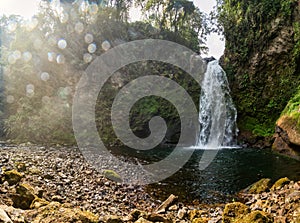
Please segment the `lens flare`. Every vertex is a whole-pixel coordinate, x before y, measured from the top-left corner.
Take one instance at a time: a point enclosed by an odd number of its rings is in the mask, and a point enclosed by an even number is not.
[[[83,56],[83,59],[85,63],[90,63],[91,62],[93,57],[92,56],[91,54],[87,53],[86,52]]]
[[[42,72],[40,76],[41,80],[46,81],[47,81],[51,78],[50,77],[49,73],[45,72]]]
[[[107,51],[108,50],[111,48],[111,45],[109,41],[105,40],[106,41],[103,41],[102,45],[101,45],[103,50]]]
[[[32,58],[32,54],[29,52],[27,51],[23,53],[23,59],[25,62],[29,62]]]
[[[57,63],[60,64],[64,64],[65,63],[65,59],[64,55],[59,54],[56,58]]]
[[[11,33],[15,31],[18,25],[16,21],[9,21],[8,26],[7,24],[7,29],[9,33]]]
[[[57,44],[60,49],[65,49],[67,47],[67,43],[65,39],[60,39]]]
[[[10,54],[7,59],[9,64],[15,64],[17,60],[13,54]]]
[[[89,14],[94,15],[96,15],[99,9],[97,4],[92,3],[92,4],[89,5],[88,10]]]
[[[86,37],[84,38],[86,43],[89,44],[93,42],[94,38],[92,34],[88,33],[84,36]]]
[[[96,44],[94,43],[90,44],[89,44],[88,48],[88,52],[91,53],[91,54],[96,52],[97,48]]]
[[[26,86],[26,95],[27,97],[31,97],[34,96],[34,92],[35,88],[33,84],[29,84],[27,85]]]
[[[22,54],[21,53],[19,50],[15,50],[13,53],[14,56],[17,60],[20,59]]]
[[[48,59],[49,62],[54,62],[56,59],[56,53],[52,52],[49,52],[47,53]]]
[[[83,23],[79,22],[78,21],[75,25],[75,31],[79,34],[83,32],[84,31],[84,27]]]

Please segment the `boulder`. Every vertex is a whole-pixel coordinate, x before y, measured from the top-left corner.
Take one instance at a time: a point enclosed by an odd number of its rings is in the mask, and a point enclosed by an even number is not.
[[[295,124],[292,119],[288,116],[283,116],[277,121],[276,125],[287,133],[288,139],[290,143],[295,145],[300,146],[300,133],[296,127],[295,128]]]
[[[34,219],[33,222],[50,222],[54,223],[69,222],[75,222],[94,223],[98,223],[99,221],[99,217],[90,212],[86,211],[83,211],[77,208],[67,208],[61,205],[60,203],[56,202],[52,202],[47,205],[42,207],[41,208],[32,210],[27,213],[27,217],[30,219]]]
[[[284,116],[280,117],[276,124],[276,132],[274,135],[275,140],[272,146],[272,149],[278,152],[292,157],[298,159],[300,159],[300,131],[295,120],[287,115],[282,115]]]
[[[12,170],[4,172],[4,180],[7,181],[10,186],[14,185],[20,182],[23,176],[23,175],[16,170]]]
[[[263,192],[265,192],[269,190],[271,185],[271,179],[267,178],[264,178],[254,183],[245,189],[244,188],[243,192],[248,193],[255,194],[259,194]]]
[[[222,218],[224,223],[228,223],[239,222],[236,220],[240,219],[246,215],[250,213],[250,211],[249,207],[242,203],[238,202],[233,202],[235,203],[230,203],[225,206]]]
[[[31,205],[34,200],[39,197],[35,196],[34,189],[28,184],[27,184],[23,183],[25,184],[20,184],[20,185],[16,187],[16,194],[12,194],[11,197],[11,198],[13,202],[13,206],[16,208],[20,208],[24,210],[32,208],[31,207]]]
[[[290,180],[286,177],[284,178],[280,178],[282,179],[277,180],[271,188],[271,190],[278,190],[280,189],[285,185],[290,183]]]
[[[273,221],[272,217],[268,214],[262,211],[254,211],[250,213],[241,218],[242,219],[237,220],[238,223],[273,223]]]

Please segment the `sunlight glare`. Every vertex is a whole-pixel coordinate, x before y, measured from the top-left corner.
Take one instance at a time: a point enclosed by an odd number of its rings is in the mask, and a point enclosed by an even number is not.
[[[20,5],[20,0],[0,0],[0,16],[5,15],[7,16],[12,15],[19,15],[25,18],[25,19],[29,19],[30,18],[37,13],[38,9],[38,5],[40,1],[41,0],[22,0],[22,2]]]

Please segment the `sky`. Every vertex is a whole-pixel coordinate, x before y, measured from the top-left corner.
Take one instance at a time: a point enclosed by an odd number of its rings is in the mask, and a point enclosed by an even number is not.
[[[225,47],[225,42],[220,40],[221,36],[219,36],[216,34],[210,34],[212,35],[208,36],[207,44],[209,48],[209,51],[207,55],[205,56],[213,56],[217,59],[219,59],[222,55],[224,51]],[[216,0],[195,0],[193,1],[196,6],[200,8],[200,10],[206,13],[209,13],[213,8],[216,4]]]
[[[8,15],[13,14],[20,15],[28,19],[37,12],[38,4],[39,0],[0,0],[0,15],[4,15],[2,14]],[[209,51],[207,55],[203,55],[206,56],[214,56],[217,60],[223,54],[225,42],[220,40],[220,36],[218,36],[215,34],[211,34],[208,38],[207,43],[208,48],[209,46]],[[193,0],[194,4],[199,7],[201,11],[208,13],[211,11],[216,2],[215,0]],[[139,10],[136,9],[131,11],[131,14],[134,18],[134,16],[138,17],[139,15]]]

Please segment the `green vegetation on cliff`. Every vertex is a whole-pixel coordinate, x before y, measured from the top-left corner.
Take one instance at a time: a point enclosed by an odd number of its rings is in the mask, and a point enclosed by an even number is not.
[[[218,12],[220,24],[223,26],[223,31],[226,41],[226,48],[225,53],[222,59],[222,63],[228,75],[232,91],[232,95],[238,110],[238,120],[239,128],[243,131],[249,131],[258,136],[267,136],[273,134],[275,123],[289,100],[295,93],[300,83],[299,60],[300,45],[299,36],[299,10],[298,1],[292,0],[284,1],[280,0],[246,1],[225,0],[219,2]]]
[[[283,111],[281,115],[282,116],[288,116],[292,123],[291,124],[295,126],[298,132],[300,132],[300,85],[297,92],[288,103],[286,107]]]

